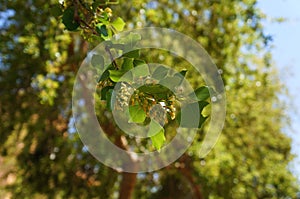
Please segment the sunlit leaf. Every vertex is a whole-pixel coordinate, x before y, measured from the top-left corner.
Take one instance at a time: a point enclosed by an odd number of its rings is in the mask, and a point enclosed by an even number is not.
[[[121,79],[120,78],[124,75],[124,72],[122,71],[113,70],[109,70],[109,76],[112,81],[117,82]]]
[[[139,123],[143,123],[146,117],[146,114],[144,110],[138,105],[133,105],[135,106],[129,106],[130,119],[129,122]]]
[[[123,30],[126,23],[124,22],[122,18],[118,17],[118,18],[110,24],[118,31],[122,31]]]
[[[151,120],[150,125],[149,123],[149,128],[148,135],[150,138],[152,142],[152,145],[158,150],[160,150],[164,143],[165,143],[166,139],[164,133],[164,129],[159,123],[154,120]]]

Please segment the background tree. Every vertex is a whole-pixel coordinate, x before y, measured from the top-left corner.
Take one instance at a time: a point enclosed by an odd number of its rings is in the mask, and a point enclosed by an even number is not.
[[[94,159],[83,146],[74,130],[74,121],[71,116],[71,95],[74,78],[79,67],[87,52],[93,48],[95,41],[83,39],[79,32],[66,31],[58,12],[56,1],[17,1],[4,1],[0,3],[1,19],[0,111],[0,152],[0,196],[8,195],[14,198],[136,198],[295,198],[299,187],[287,166],[293,157],[290,152],[291,142],[282,130],[286,123],[284,112],[284,103],[278,100],[278,96],[283,89],[271,64],[269,49],[270,36],[264,34],[261,22],[265,17],[257,8],[255,0],[212,1],[121,1],[116,5],[102,5],[103,9],[110,6],[114,17],[122,17],[127,24],[126,29],[147,26],[156,26],[172,28],[188,35],[200,42],[211,56],[219,68],[225,83],[227,94],[227,115],[225,127],[215,149],[203,160],[195,155],[200,147],[206,128],[204,127],[191,148],[175,163],[159,171],[137,175],[117,172],[106,167]],[[169,65],[179,66],[184,60],[168,59],[162,51],[142,52],[146,60],[157,60]],[[108,131],[115,131],[115,128],[108,118],[102,118]],[[190,73],[189,79],[197,85],[200,81]],[[91,34],[84,31],[83,35]]]

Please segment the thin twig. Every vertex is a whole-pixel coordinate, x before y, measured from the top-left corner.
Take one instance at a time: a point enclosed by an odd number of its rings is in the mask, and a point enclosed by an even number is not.
[[[93,33],[95,35],[101,36],[101,34],[100,34],[92,27],[83,20],[80,18],[76,20],[80,21],[79,22],[79,23],[83,23],[86,28],[90,29]]]
[[[76,21],[80,24],[83,24],[87,29],[91,30],[94,35],[97,35],[101,37],[101,34],[99,33],[85,21],[82,19],[80,17],[78,13],[78,7],[80,3],[80,2],[81,1],[77,0],[75,2],[74,20]],[[107,45],[105,48],[106,51],[109,55],[112,63],[116,70],[119,70],[119,68],[114,58],[113,57],[109,47]]]
[[[116,69],[117,70],[119,70],[119,68],[115,60],[116,59],[114,59],[109,47],[107,46],[105,46],[105,49],[108,54],[109,54],[111,61],[113,65]]]

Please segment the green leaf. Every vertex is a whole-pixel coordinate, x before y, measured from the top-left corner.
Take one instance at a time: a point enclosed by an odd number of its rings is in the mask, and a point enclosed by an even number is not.
[[[201,113],[199,109],[199,113],[197,110],[198,102],[194,102],[196,103],[192,103],[184,105],[181,109],[180,113],[178,113],[178,121],[180,125],[180,127],[185,128],[197,128],[200,119],[200,115]]]
[[[130,70],[134,67],[133,64],[133,58],[124,58],[124,60],[122,66],[122,71],[124,71],[124,73]]]
[[[141,35],[137,33],[134,33],[130,32],[129,35],[126,36],[121,38],[119,41],[119,43],[125,44],[125,49],[132,50],[132,49],[136,44],[137,42],[141,40]]]
[[[180,73],[184,78],[187,72],[187,70],[185,69],[181,71],[180,72]]]
[[[204,87],[200,87],[194,91],[195,94],[198,100],[201,101],[207,100],[210,96],[209,89],[207,86],[202,86]]]
[[[92,7],[93,11],[96,11],[97,9],[101,4],[101,2],[96,2],[98,1],[92,3]]]
[[[72,7],[70,7],[66,9],[63,14],[62,21],[63,23],[69,31],[73,31],[77,29],[78,28],[80,24],[76,21],[74,19],[74,8]]]
[[[149,71],[148,65],[144,64],[142,65],[140,65],[132,71],[134,76],[135,77],[139,78],[140,77],[144,77],[149,75],[150,74]]]
[[[133,105],[135,106],[129,106],[130,119],[129,122],[139,123],[143,123],[146,118],[146,114],[144,110],[138,105]]]
[[[154,71],[152,75],[153,78],[159,80],[163,79],[168,73],[169,69],[163,66],[158,66],[160,67],[157,67]]]
[[[205,107],[209,104],[207,101],[199,101],[198,103],[199,107],[199,111],[202,112]]]
[[[122,78],[123,81],[131,81],[133,78],[133,76],[130,71],[133,67],[133,58],[124,58],[124,59],[121,70],[109,70],[109,76],[112,81],[117,82],[119,81],[122,76],[126,73],[127,73],[125,77]]]
[[[108,13],[104,12],[101,14],[102,15],[97,18],[97,19],[103,23],[103,24],[108,25],[109,23],[109,17]]]
[[[124,74],[119,81],[121,80],[122,81],[129,82],[133,81],[133,76],[132,71],[126,71],[128,72],[124,72]]]
[[[159,81],[159,85],[160,84],[168,88],[173,88],[177,86],[181,83],[182,79],[178,77],[165,77],[165,78]]]
[[[104,58],[100,55],[95,54],[92,56],[91,63],[93,67],[97,67],[101,69],[105,68],[104,67]]]
[[[87,41],[90,43],[99,43],[104,41],[104,39],[103,38],[98,36],[99,35],[92,34],[94,35],[90,35],[88,39],[87,37]]]
[[[107,100],[107,93],[108,91],[113,89],[115,87],[111,86],[106,86],[108,87],[103,87],[105,88],[101,89],[101,100]]]
[[[158,122],[153,119],[151,119],[149,126],[149,130],[147,136],[150,137],[154,136],[162,130],[164,129]]]
[[[200,118],[198,128],[201,128],[203,124],[206,120],[208,117],[209,116],[204,117],[201,113]]]
[[[106,41],[107,47],[109,48],[113,48],[117,50],[124,50],[125,46],[125,44],[122,44],[118,42],[120,41],[115,41],[113,42],[117,42],[119,43],[114,43],[111,41]]]
[[[139,59],[134,59],[134,63],[133,61],[134,67],[141,65],[145,65],[147,63],[143,60]],[[149,70],[148,71],[149,73]]]
[[[100,34],[106,37],[108,36],[108,32],[106,26],[107,25],[104,25],[100,23],[100,25],[99,23],[96,27],[96,31]]]
[[[168,93],[171,91],[167,88],[161,85],[157,84],[153,85],[144,85],[138,88],[138,90],[141,90],[139,91],[147,93],[152,94],[167,93]]]
[[[110,24],[118,31],[122,31],[123,30],[126,23],[124,22],[122,18],[118,17],[118,18]]]
[[[189,103],[191,104],[186,104],[177,115],[176,117],[177,121],[180,125],[180,127],[185,128],[201,128],[202,125],[208,117],[204,117],[202,114],[203,109],[209,104],[208,102],[204,101],[198,101],[200,102]],[[197,110],[197,105],[199,108],[199,112],[194,111]],[[180,117],[183,115],[185,115],[184,119]],[[197,121],[194,119],[199,119],[199,121]],[[183,112],[184,114],[181,113]]]
[[[109,69],[112,69],[110,68],[108,69],[106,69],[101,76],[98,81],[98,82],[103,81],[109,78],[110,74]]]
[[[54,4],[56,5],[51,6],[50,10],[50,14],[55,17],[57,17],[63,14],[63,12],[60,5],[58,4]]]
[[[166,139],[164,133],[164,129],[159,123],[154,120],[151,120],[150,125],[149,123],[149,128],[148,135],[150,138],[152,142],[152,145],[158,150],[160,150],[164,143],[165,143]]]
[[[181,78],[179,79],[181,80],[179,84],[181,84],[182,83],[187,72],[187,70],[183,70],[178,73],[174,74],[174,78],[175,77]]]
[[[113,102],[112,104],[112,97],[113,89],[109,89],[106,93],[106,105],[107,109],[111,111],[113,107],[112,106]]]
[[[164,134],[164,130],[162,129],[160,132],[155,135],[151,137],[150,138],[152,142],[152,145],[158,150],[160,150],[164,143],[165,143],[166,139]]]
[[[109,75],[110,79],[114,82],[118,82],[123,75],[124,75],[124,71],[110,70],[109,71]]]
[[[140,51],[138,50],[135,50],[128,52],[124,54],[123,53],[123,57],[134,58],[139,58],[140,54]]]

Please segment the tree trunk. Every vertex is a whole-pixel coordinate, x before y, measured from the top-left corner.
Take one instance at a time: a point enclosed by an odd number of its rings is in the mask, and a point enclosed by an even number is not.
[[[183,167],[180,168],[181,173],[183,174],[190,183],[192,187],[194,197],[198,199],[203,199],[202,192],[201,194],[201,189],[200,185],[197,184],[194,180],[192,173],[193,169],[191,164],[191,160],[185,153],[181,158],[181,162],[183,163]]]
[[[119,195],[119,199],[128,199],[132,198],[133,193],[135,184],[136,184],[136,180],[137,174],[135,173],[128,173],[124,172],[123,174],[122,172],[122,180],[120,186]]]
[[[124,172],[120,175],[122,175],[122,178],[119,191],[119,199],[128,199],[132,198],[133,193],[136,182],[137,173],[130,173]],[[116,135],[116,134],[115,129],[114,125],[111,123],[106,123],[108,124],[102,126],[103,130],[105,131],[108,136],[114,136],[115,134],[115,142],[114,140],[115,145],[119,147],[124,150],[127,150],[127,145],[126,140],[124,143],[124,137],[122,136]],[[138,164],[134,158],[130,157],[130,154],[128,154],[131,159],[131,163],[127,165],[134,167],[132,168],[134,169],[132,170],[137,171],[138,167]]]

